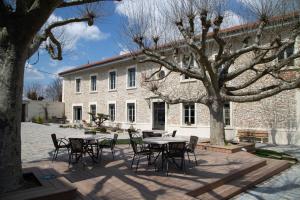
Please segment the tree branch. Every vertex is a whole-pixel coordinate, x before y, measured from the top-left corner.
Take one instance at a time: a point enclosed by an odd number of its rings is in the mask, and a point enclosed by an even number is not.
[[[53,29],[59,27],[72,23],[88,21],[92,23],[88,25],[92,25],[93,21],[93,16],[86,16],[88,17],[79,18],[75,18],[69,19],[62,21],[55,22],[51,24],[45,29],[43,34],[39,35],[34,38],[33,42],[28,51],[28,58],[32,56],[37,50],[43,42],[44,42],[49,38],[52,43],[53,44],[48,45],[46,48],[48,52],[53,59],[62,60],[62,48],[60,42],[57,40],[52,32]]]
[[[74,0],[72,1],[67,1],[67,2],[65,1],[58,6],[58,8],[62,8],[67,7],[76,6],[85,4],[90,3],[102,2],[109,1],[122,1],[120,0]]]
[[[173,98],[168,95],[164,94],[160,92],[156,89],[154,89],[150,91],[158,96],[164,101],[169,104],[187,103],[197,103],[206,104],[208,100],[206,94],[203,94],[196,98],[194,98],[184,99],[179,97]]]
[[[251,102],[258,101],[265,98],[270,97],[274,95],[278,94],[283,91],[298,88],[300,87],[300,79],[297,80],[292,83],[284,83],[279,86],[274,88],[275,89],[268,90],[255,95],[243,96],[232,96],[224,94],[223,93],[223,97],[225,101],[240,102],[240,103],[247,102]]]

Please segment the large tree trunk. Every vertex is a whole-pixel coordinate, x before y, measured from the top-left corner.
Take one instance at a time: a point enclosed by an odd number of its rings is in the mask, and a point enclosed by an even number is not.
[[[0,193],[14,190],[21,186],[23,182],[21,159],[21,136],[20,132],[21,120],[21,112],[23,87],[24,67],[26,60],[26,48],[22,45],[17,45],[9,42],[5,44],[0,44]]]
[[[214,145],[225,145],[225,134],[224,127],[223,108],[224,104],[222,102],[214,101],[210,106],[209,104],[210,116],[210,143]]]

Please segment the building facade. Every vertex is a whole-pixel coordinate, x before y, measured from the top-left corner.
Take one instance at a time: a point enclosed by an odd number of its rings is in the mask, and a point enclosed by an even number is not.
[[[155,129],[160,129],[168,131],[177,130],[179,135],[196,135],[202,138],[209,138],[210,134],[210,129],[209,125],[210,117],[208,108],[204,105],[200,104],[175,104],[171,105],[164,102],[149,91],[142,81],[144,76],[158,69],[158,66],[145,63],[138,63],[136,59],[129,54],[126,54],[66,71],[59,74],[64,78],[63,83],[63,101],[65,104],[65,115],[70,122],[77,123],[83,120],[90,121],[89,112],[109,114],[110,118],[106,125],[127,128],[132,125],[136,128],[144,130]],[[275,96],[257,102],[249,103],[236,103],[230,102],[225,104],[224,109],[224,119],[226,126],[226,135],[227,139],[232,139],[236,137],[238,130],[242,129],[261,130],[268,131],[269,135],[269,142],[279,144],[300,144],[300,134],[299,130],[300,114],[300,92],[298,88],[294,90],[283,92]],[[169,92],[174,95],[182,95],[193,98],[197,91],[203,90],[200,82],[180,74],[172,72],[163,82],[161,88]],[[300,44],[300,39],[298,39],[292,51],[298,51]],[[180,56],[179,62],[184,65],[185,59],[184,54]],[[165,68],[158,76],[163,76],[168,72]],[[295,65],[299,65],[299,60],[297,60]],[[214,55],[214,49],[211,54]]]

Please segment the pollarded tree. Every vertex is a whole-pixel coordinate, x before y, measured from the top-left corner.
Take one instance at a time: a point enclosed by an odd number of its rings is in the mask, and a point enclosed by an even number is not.
[[[225,102],[254,102],[300,86],[300,77],[288,75],[284,72],[290,63],[300,57],[300,51],[290,52],[288,56],[280,56],[284,54],[287,55],[286,51],[295,44],[296,40],[300,41],[299,8],[290,6],[296,1],[272,0],[242,0],[252,18],[258,17],[255,23],[245,25],[237,28],[235,33],[227,29],[223,31],[224,21],[228,14],[225,8],[225,1],[209,0],[175,0],[166,2],[163,6],[147,8],[142,12],[129,6],[126,10],[130,20],[126,33],[136,45],[134,50],[138,49],[141,53],[139,62],[155,64],[160,67],[155,71],[145,75],[144,86],[169,104],[186,103],[198,103],[206,105],[210,112],[210,143],[224,146],[225,136],[223,114],[223,107]],[[167,87],[162,87],[163,83],[172,72],[176,72],[184,76],[198,80],[199,89],[192,98],[180,94],[175,95],[167,91]],[[155,76],[160,74],[162,67],[170,71],[165,76]],[[182,54],[187,54],[183,68],[180,58]]]
[[[25,62],[38,50],[42,43],[45,43],[46,48],[52,59],[62,60],[62,46],[60,41],[55,35],[53,31],[57,28],[71,23],[86,22],[91,26],[94,22],[95,17],[95,13],[91,11],[94,5],[105,0],[0,0],[0,175],[0,193],[16,189],[22,185],[21,148],[21,139],[20,135],[21,117],[20,113],[21,107]],[[52,23],[43,28],[48,18],[56,9],[73,7],[76,6],[84,6],[84,13],[80,16]]]

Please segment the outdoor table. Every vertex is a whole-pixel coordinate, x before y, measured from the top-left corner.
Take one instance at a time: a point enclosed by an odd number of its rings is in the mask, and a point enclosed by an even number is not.
[[[91,151],[87,151],[88,155],[90,156],[94,163],[96,163],[98,162],[94,159],[98,157],[94,155],[93,144],[95,144],[96,143],[92,143],[96,141],[97,147],[97,156],[99,151],[98,146],[99,141],[103,141],[103,140],[112,138],[111,135],[83,135],[79,135],[75,137],[68,137],[71,138],[80,138],[84,140],[84,145],[85,145],[84,149],[85,147],[87,150],[90,145]]]
[[[186,142],[190,141],[186,138],[182,137],[150,137],[148,138],[144,138],[143,141],[146,144],[154,144],[161,145],[162,147],[162,152],[161,150],[162,156],[161,155],[162,160],[162,171],[164,166],[164,163],[165,151],[167,147],[168,144],[174,142]]]

